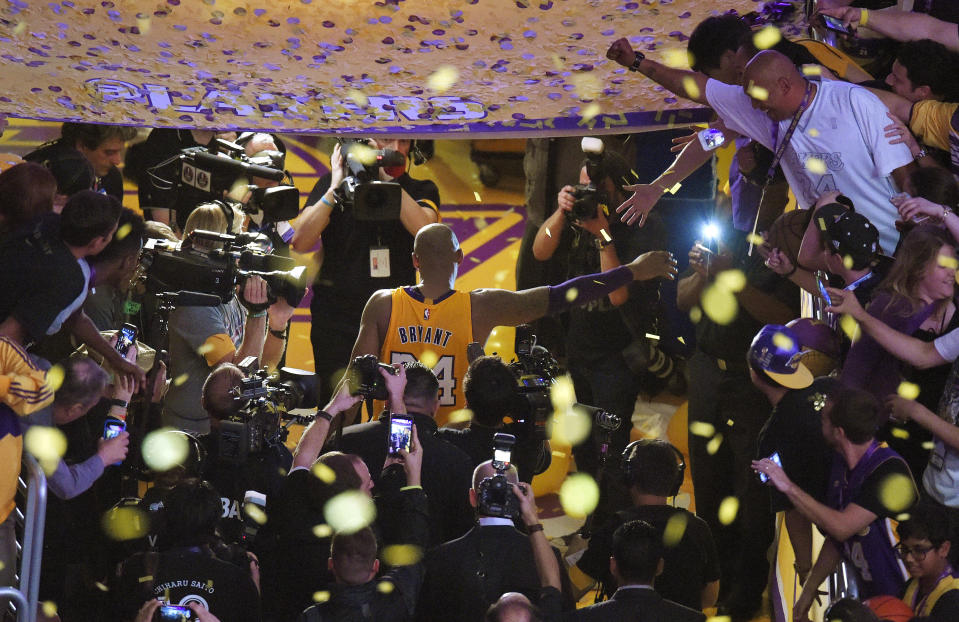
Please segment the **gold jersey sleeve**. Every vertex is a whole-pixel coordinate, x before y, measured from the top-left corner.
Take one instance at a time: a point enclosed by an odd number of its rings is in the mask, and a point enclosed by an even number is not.
[[[440,409],[436,417],[437,424],[441,426],[448,422],[450,413],[464,407],[462,381],[468,367],[467,346],[473,341],[470,296],[468,292],[451,291],[446,295],[435,300],[423,299],[414,288],[399,288],[393,291],[390,322],[380,355],[380,361],[391,364],[418,361],[430,366],[438,378],[440,390]]]

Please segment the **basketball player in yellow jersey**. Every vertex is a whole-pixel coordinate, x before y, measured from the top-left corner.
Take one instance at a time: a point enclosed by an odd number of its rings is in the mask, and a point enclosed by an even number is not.
[[[502,325],[514,326],[532,321],[545,315],[564,311],[572,305],[600,298],[632,281],[659,278],[676,278],[676,260],[666,250],[644,253],[628,264],[602,273],[586,275],[556,286],[544,286],[516,292],[500,289],[479,289],[468,292],[456,292],[453,287],[463,255],[456,236],[447,225],[437,223],[425,226],[416,234],[412,259],[422,278],[419,285],[376,291],[366,304],[351,359],[366,354],[376,354],[383,363],[398,363],[425,358],[432,365],[440,385],[440,410],[436,417],[438,424],[443,425],[452,411],[464,407],[461,384],[468,365],[467,345],[473,341],[484,343],[494,327]]]

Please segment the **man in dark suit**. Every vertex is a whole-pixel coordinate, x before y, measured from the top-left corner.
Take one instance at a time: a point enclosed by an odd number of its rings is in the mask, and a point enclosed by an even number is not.
[[[473,526],[473,513],[463,492],[470,487],[473,464],[466,453],[437,435],[437,427],[434,417],[439,407],[439,385],[436,377],[430,368],[418,362],[406,364],[406,386],[403,396],[406,415],[413,421],[424,450],[424,459],[422,467],[422,484],[428,500],[431,522],[431,547],[464,535]],[[378,482],[389,444],[390,419],[387,414],[374,421],[345,427],[336,446],[342,452],[359,455],[368,467],[374,482]]]
[[[654,579],[663,569],[663,547],[661,532],[645,521],[636,520],[625,523],[616,530],[613,536],[610,570],[619,587],[610,600],[564,614],[560,617],[547,600],[548,591],[544,591],[544,597],[541,602],[550,620],[560,619],[564,622],[702,622],[706,619],[704,614],[662,598],[653,588]],[[548,582],[556,589],[555,571],[548,556],[537,556],[537,562],[544,584]]]
[[[473,485],[469,492],[470,504],[477,509],[478,524],[463,537],[441,545],[429,553],[425,561],[426,572],[415,619],[424,622],[455,620],[459,622],[481,622],[488,607],[506,592],[518,592],[535,601],[540,599],[541,581],[534,558],[534,548],[531,537],[541,538],[542,525],[537,522],[535,511],[521,513],[530,537],[516,530],[512,517],[491,515],[496,511],[483,500],[487,498],[479,492],[497,473],[489,460],[477,466],[473,476]],[[559,552],[552,548],[552,555],[548,555],[556,565],[556,588],[564,587],[564,594],[570,594],[568,579],[564,571],[560,580]],[[518,476],[515,467],[509,466],[503,474],[513,490],[499,489],[509,495],[516,495]],[[533,497],[527,485],[523,484],[521,495]],[[572,599],[566,598],[563,605],[572,606]],[[549,547],[544,541],[535,544]],[[516,509],[522,508],[516,500]]]

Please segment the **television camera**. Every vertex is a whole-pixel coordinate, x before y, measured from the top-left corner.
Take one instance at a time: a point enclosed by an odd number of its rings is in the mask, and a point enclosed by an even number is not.
[[[340,142],[344,159],[345,177],[334,191],[338,207],[343,210],[352,210],[354,219],[365,221],[389,221],[399,219],[402,189],[398,183],[378,180],[378,169],[385,167],[405,166],[406,158],[402,153],[390,149],[374,150],[363,140],[349,139]]]
[[[314,406],[317,400],[315,373],[288,367],[281,368],[277,374],[270,376],[265,369],[256,369],[255,357],[248,357],[238,365],[245,375],[239,386],[232,391],[234,402],[239,408],[237,413],[220,421],[218,455],[219,459],[235,464],[243,464],[249,456],[284,442],[287,438],[289,425],[293,423],[310,423],[314,415],[299,415],[292,413],[294,409]]]
[[[231,299],[238,284],[242,284],[251,275],[261,276],[268,284],[268,303],[273,304],[280,295],[292,306],[297,306],[304,296],[307,284],[304,266],[296,266],[293,259],[272,253],[272,244],[264,234],[247,234],[233,235],[199,230],[190,233],[179,247],[169,241],[154,239],[148,240],[141,254],[138,278],[145,281],[147,291],[154,293],[185,291],[216,295],[225,303]],[[197,247],[200,240],[222,244],[222,248],[209,249]]]

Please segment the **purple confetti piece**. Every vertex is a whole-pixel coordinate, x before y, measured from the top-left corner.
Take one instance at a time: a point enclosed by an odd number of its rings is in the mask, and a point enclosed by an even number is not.
[[[529,39],[531,39],[536,38],[537,34],[536,31],[532,30],[528,30],[524,31],[523,36]]]
[[[266,9],[258,8],[253,10],[254,14],[256,17],[260,17],[266,13]]]
[[[331,21],[327,20],[326,20],[322,22],[323,27],[326,28],[331,28],[335,27],[335,23]]]
[[[548,99],[555,101],[556,101],[562,98],[562,94],[560,93],[555,92],[551,92],[547,94]]]
[[[180,32],[187,30],[187,27],[184,25],[174,25],[173,28],[178,31],[182,31]]]
[[[685,11],[677,16],[681,19],[686,19],[690,17],[691,16],[691,12],[689,11]]]
[[[510,116],[514,119],[520,120],[522,119],[526,119],[525,114],[521,113],[514,113]]]
[[[666,97],[665,99],[664,97],[664,102],[669,104],[673,104],[677,102],[677,98],[675,97]]]
[[[548,10],[552,8],[553,4],[552,0],[550,0],[546,2],[540,2],[539,7],[542,10]]]
[[[288,24],[299,24],[300,22],[299,18],[295,17],[290,17],[286,20]]]

